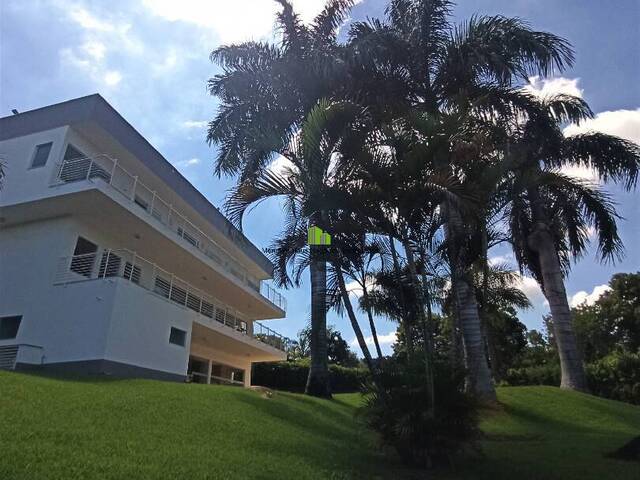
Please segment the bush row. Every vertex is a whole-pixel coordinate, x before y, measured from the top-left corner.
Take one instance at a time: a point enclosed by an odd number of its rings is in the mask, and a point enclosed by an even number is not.
[[[589,387],[592,393],[602,397],[636,404],[640,404],[640,353],[615,352],[585,366]],[[519,368],[508,369],[504,382],[509,385],[560,385],[560,366],[556,363]]]
[[[305,387],[309,369],[309,361],[286,361],[274,363],[257,363],[253,365],[252,376],[252,384],[280,390],[296,392],[303,392]],[[359,391],[361,385],[366,376],[366,370],[361,368],[350,368],[337,365],[329,365],[331,389],[333,393],[346,393]]]

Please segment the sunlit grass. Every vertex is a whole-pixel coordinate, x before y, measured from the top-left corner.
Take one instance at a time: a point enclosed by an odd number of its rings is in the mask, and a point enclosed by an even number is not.
[[[233,387],[190,385],[140,380],[64,380],[0,371],[0,479],[134,479],[182,478],[187,479],[327,479],[424,478],[424,474],[402,468],[393,455],[385,455],[377,449],[374,436],[353,417],[361,398],[356,394],[336,395],[335,401],[326,401],[280,392],[266,399],[260,393]],[[616,479],[637,478],[638,464],[607,459],[602,456],[640,433],[640,408],[549,387],[500,388],[501,409],[485,413],[482,427],[488,437],[482,442],[485,457],[457,461],[456,472],[437,471],[430,478],[535,478]]]

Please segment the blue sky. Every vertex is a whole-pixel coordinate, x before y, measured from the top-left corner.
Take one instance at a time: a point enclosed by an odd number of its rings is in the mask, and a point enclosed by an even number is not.
[[[22,111],[97,92],[101,94],[218,207],[233,180],[215,178],[212,172],[214,152],[205,142],[205,124],[216,112],[216,100],[206,94],[206,81],[217,72],[207,58],[211,50],[222,44],[271,37],[276,4],[268,0],[161,0],[121,1],[3,0],[0,4],[0,116],[8,115],[13,107]],[[529,88],[545,92],[562,91],[582,95],[597,114],[596,119],[581,127],[616,134],[640,143],[640,29],[640,4],[635,0],[609,2],[569,0],[487,0],[483,2],[461,2],[454,10],[454,20],[462,20],[473,14],[500,14],[525,18],[537,29],[549,30],[570,40],[578,53],[575,67],[549,79],[533,79]],[[623,219],[620,223],[621,235],[627,247],[625,260],[617,265],[600,265],[591,251],[574,266],[566,284],[571,302],[593,301],[601,292],[613,272],[639,270],[640,214],[640,193],[625,193],[611,187]],[[244,228],[248,237],[263,249],[280,230],[281,215],[277,201],[257,207],[247,218]],[[286,319],[269,322],[271,327],[291,337],[309,321],[309,286],[306,280],[300,289],[284,292],[290,302]],[[521,284],[536,308],[520,315],[530,328],[539,328],[541,315],[548,310],[541,293],[531,278],[524,277]],[[353,9],[352,20],[382,15],[385,0],[363,0]],[[323,0],[293,0],[306,21],[321,9]],[[395,325],[379,319],[378,331],[388,352],[394,337]],[[347,321],[330,314],[328,322],[336,325],[350,342],[354,336]],[[513,260],[507,247],[490,252],[495,259]],[[593,179],[589,171],[573,171],[576,175]],[[365,316],[361,314],[363,328],[366,324]],[[568,133],[580,130],[571,126]]]

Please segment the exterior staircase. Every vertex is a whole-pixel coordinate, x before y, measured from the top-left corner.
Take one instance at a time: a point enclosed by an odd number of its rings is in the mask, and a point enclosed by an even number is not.
[[[19,345],[6,345],[4,346],[0,346],[0,369],[13,370],[15,366]]]

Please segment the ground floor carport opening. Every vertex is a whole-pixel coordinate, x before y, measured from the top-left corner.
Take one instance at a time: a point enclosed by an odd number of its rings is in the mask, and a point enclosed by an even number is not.
[[[189,356],[189,361],[187,374],[190,381],[194,383],[213,384],[223,384],[244,386],[246,370],[237,368],[208,359],[193,356]]]

